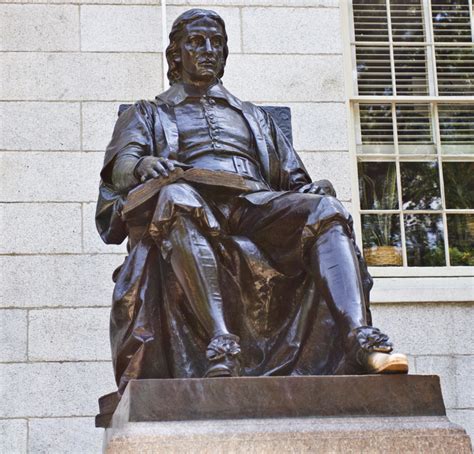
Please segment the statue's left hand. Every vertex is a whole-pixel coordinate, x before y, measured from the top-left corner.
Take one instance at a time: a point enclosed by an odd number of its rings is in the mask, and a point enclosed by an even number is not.
[[[331,182],[328,180],[323,179],[323,180],[316,181],[305,185],[298,189],[298,192],[303,193],[307,193],[321,195],[326,195],[336,197],[336,192]]]

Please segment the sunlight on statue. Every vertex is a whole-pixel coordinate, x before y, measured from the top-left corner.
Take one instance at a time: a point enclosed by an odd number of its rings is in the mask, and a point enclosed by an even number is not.
[[[224,87],[221,80],[228,55],[227,36],[223,19],[213,11],[192,8],[177,18],[170,33],[170,43],[166,51],[171,88],[150,101],[139,101],[120,115],[105,156],[96,220],[103,241],[118,244],[128,237],[128,257],[114,274],[115,286],[111,319],[111,337],[114,367],[120,395],[130,379],[163,378],[384,373],[405,373],[409,370],[406,356],[393,353],[389,338],[371,325],[368,295],[373,282],[355,242],[351,216],[336,197],[332,184],[326,180],[312,182],[289,140],[266,109],[239,100]]]

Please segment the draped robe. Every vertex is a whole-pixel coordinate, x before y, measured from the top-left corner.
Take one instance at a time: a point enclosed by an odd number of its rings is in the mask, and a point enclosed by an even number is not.
[[[120,395],[130,379],[203,377],[207,366],[205,351],[209,340],[197,322],[168,261],[149,233],[150,221],[156,200],[144,207],[140,215],[124,221],[122,213],[127,194],[116,191],[112,182],[112,171],[115,159],[130,148],[139,149],[141,154],[177,159],[179,135],[174,109],[184,98],[183,86],[176,84],[152,101],[139,101],[124,112],[119,118],[105,156],[96,215],[97,228],[105,243],[120,244],[128,237],[128,255],[113,276],[115,284],[111,311],[110,332],[114,370]],[[243,375],[311,375],[353,373],[361,372],[346,355],[345,340],[311,276],[302,269],[285,272],[276,269],[268,258],[247,237],[221,234],[216,251],[226,321],[230,330],[241,338]],[[226,91],[230,105],[242,113],[254,138],[261,172],[274,193],[266,191],[240,195],[253,204],[263,204],[282,191],[294,191],[311,180],[289,141],[264,110],[250,103],[242,102]],[[369,295],[372,281],[356,247],[362,275],[368,320],[370,324]],[[346,224],[352,228],[350,216]]]

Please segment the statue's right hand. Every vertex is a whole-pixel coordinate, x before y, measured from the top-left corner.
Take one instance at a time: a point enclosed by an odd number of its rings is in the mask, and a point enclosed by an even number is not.
[[[148,156],[141,159],[137,165],[134,171],[135,176],[139,179],[140,182],[144,182],[149,179],[153,178],[168,177],[169,173],[174,171],[175,167],[174,163],[170,160],[165,158],[152,156]]]

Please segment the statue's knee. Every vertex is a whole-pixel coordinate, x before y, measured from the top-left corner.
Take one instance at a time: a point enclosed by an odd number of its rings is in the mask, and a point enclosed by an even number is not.
[[[175,183],[164,186],[160,191],[158,200],[159,204],[168,204],[170,203],[175,204],[185,202],[196,204],[197,197],[196,196],[195,191],[189,184],[178,182],[180,183]]]
[[[346,208],[342,204],[338,199],[332,196],[324,196],[319,203],[318,210],[322,215],[323,218],[336,216],[337,215],[341,216],[346,220],[350,219],[350,215]]]
[[[193,231],[198,229],[202,232],[212,236],[216,236],[220,234],[220,225],[211,208],[204,200],[198,192],[198,191],[188,184],[179,182],[163,187],[160,193],[151,228],[151,231],[158,232],[161,238],[168,236],[171,231],[177,229],[184,233],[187,229]]]

